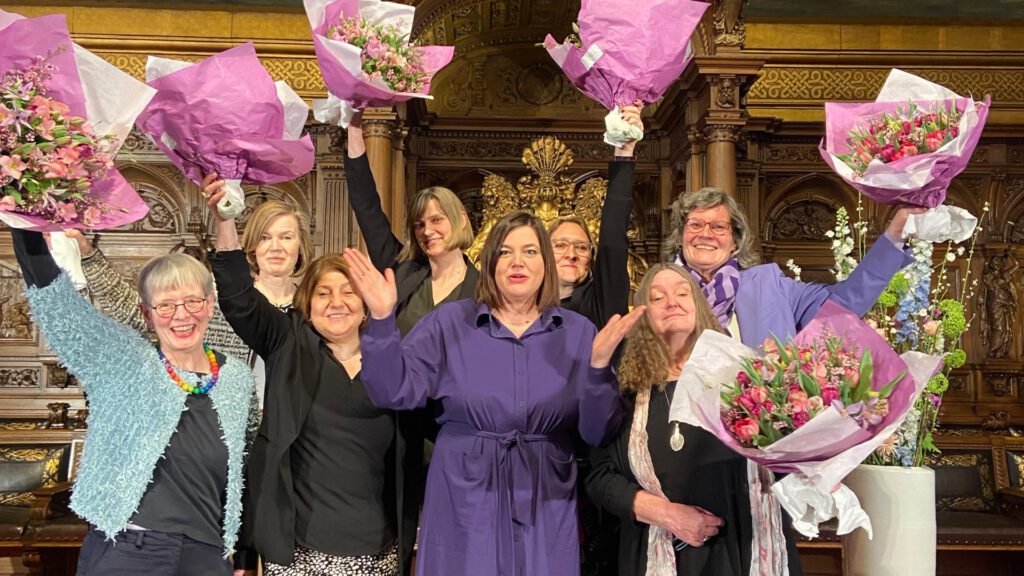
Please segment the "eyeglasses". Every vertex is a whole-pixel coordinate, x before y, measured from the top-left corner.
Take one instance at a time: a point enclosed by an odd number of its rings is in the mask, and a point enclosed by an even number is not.
[[[180,303],[164,302],[150,306],[153,311],[159,316],[163,318],[170,318],[174,316],[178,307],[183,306],[188,313],[198,313],[206,307],[207,300],[202,298],[190,298]]]
[[[555,240],[552,244],[553,250],[556,255],[561,255],[567,252],[571,247],[576,256],[581,257],[590,257],[590,248],[589,244],[582,242],[571,242],[563,240]]]
[[[687,231],[693,234],[701,233],[705,228],[709,228],[714,235],[719,236],[723,236],[731,230],[731,226],[729,222],[721,221],[711,222],[707,222],[697,219],[688,219],[685,223],[685,227]]]

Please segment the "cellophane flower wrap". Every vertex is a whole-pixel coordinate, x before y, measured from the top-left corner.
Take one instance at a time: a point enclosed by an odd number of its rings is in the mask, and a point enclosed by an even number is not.
[[[830,337],[844,343],[845,352],[860,361],[868,351],[871,361],[870,387],[875,392],[891,384],[886,410],[865,410],[866,401],[859,406],[854,396],[843,402],[840,389],[826,393],[826,385],[818,384],[822,406],[813,416],[760,448],[740,440],[735,428],[730,429],[728,411],[733,408],[722,401],[741,372],[765,356],[722,334],[707,331],[699,338],[680,376],[670,412],[670,419],[702,427],[712,433],[735,452],[778,473],[789,474],[772,486],[772,491],[792,518],[794,528],[810,538],[818,536],[818,524],[834,517],[838,518],[837,534],[846,534],[860,526],[871,532],[870,522],[852,491],[841,485],[842,479],[882,442],[897,429],[930,377],[942,362],[940,357],[911,352],[900,355],[873,329],[840,305],[827,300],[815,317],[792,341],[799,350],[821,348]],[[824,403],[825,394],[836,394],[838,402]],[[810,402],[801,397],[790,400],[787,392],[787,401]]]
[[[454,55],[454,46],[418,46],[409,43],[415,10],[413,6],[377,0],[304,0],[305,9],[312,29],[315,52],[328,93],[328,99],[314,101],[314,115],[318,121],[347,127],[354,112],[369,107],[387,107],[414,98],[432,99],[429,93],[431,78],[450,61]]]
[[[314,146],[308,134],[302,135],[309,107],[284,81],[274,82],[257,57],[253,43],[246,43],[194,63],[150,57],[146,67],[147,82],[158,91],[138,119],[137,124],[187,177],[198,185],[206,174],[214,172],[227,181],[227,193],[218,205],[218,210],[224,218],[236,218],[244,209],[244,196],[240,184],[270,184],[290,181],[309,172],[314,164]]]
[[[690,0],[650,0],[625,5],[621,2],[610,0],[583,0],[579,14],[577,34],[560,44],[549,34],[544,41],[545,48],[569,79],[579,90],[611,111],[606,118],[605,142],[614,146],[642,138],[642,132],[621,120],[618,107],[632,104],[637,100],[650,104],[660,99],[669,86],[679,78],[692,56],[688,42],[709,4]]]
[[[967,166],[985,125],[991,98],[980,101],[961,96],[941,86],[900,70],[892,69],[875,102],[863,103],[826,102],[826,134],[819,148],[822,157],[840,177],[874,201],[884,204],[904,204],[932,209],[925,214],[912,216],[903,233],[933,242],[962,241],[971,235],[977,219],[965,211],[942,205],[950,182]]]
[[[149,208],[114,166],[114,158],[137,116],[155,91],[71,41],[63,14],[29,19],[0,10],[0,129],[0,219],[11,227],[44,231],[68,229],[106,229],[131,223],[145,216]]]

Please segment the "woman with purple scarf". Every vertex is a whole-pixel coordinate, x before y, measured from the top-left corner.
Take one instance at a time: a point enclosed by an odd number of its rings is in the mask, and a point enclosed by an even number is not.
[[[916,208],[901,208],[896,212],[882,238],[875,242],[856,269],[845,280],[829,285],[796,281],[790,278],[774,263],[760,265],[745,214],[733,198],[716,188],[704,188],[681,196],[671,206],[671,229],[663,248],[663,258],[682,265],[694,277],[710,304],[717,319],[728,334],[755,349],[771,336],[784,340],[794,337],[815,315],[828,298],[859,315],[866,313],[884,290],[895,273],[913,260],[903,249],[902,230],[909,215],[924,211]],[[782,573],[787,565],[790,576],[802,573],[796,548],[780,509],[768,489],[771,482],[770,472],[748,463],[748,482],[754,513],[753,552],[768,560],[769,573]],[[784,536],[787,548],[772,546]]]

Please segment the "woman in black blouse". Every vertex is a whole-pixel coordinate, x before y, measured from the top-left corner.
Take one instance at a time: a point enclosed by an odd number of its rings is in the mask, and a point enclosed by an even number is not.
[[[587,480],[587,488],[595,504],[620,518],[619,574],[623,576],[747,576],[751,563],[752,523],[746,476],[746,461],[726,447],[715,436],[699,428],[667,421],[676,381],[698,337],[705,330],[721,331],[721,327],[691,275],[673,263],[653,266],[641,282],[634,303],[647,306],[646,312],[629,333],[618,371],[620,385],[628,393],[632,417],[612,444],[592,452],[593,469]]]
[[[376,576],[397,576],[401,570],[401,546],[415,534],[401,532],[403,442],[395,412],[375,408],[359,378],[361,366],[359,331],[366,317],[364,302],[350,281],[348,267],[339,254],[327,254],[313,261],[296,291],[293,309],[284,314],[256,290],[232,220],[221,220],[214,207],[223,193],[218,182],[207,186],[212,217],[217,224],[217,250],[209,259],[217,282],[220,307],[237,334],[265,361],[267,374],[264,418],[249,458],[242,543],[263,556],[265,576],[368,574]]]

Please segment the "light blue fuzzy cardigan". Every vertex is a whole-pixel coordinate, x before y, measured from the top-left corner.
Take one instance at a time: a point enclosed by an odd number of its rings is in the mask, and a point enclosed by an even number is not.
[[[105,317],[75,290],[65,273],[47,287],[27,289],[33,317],[49,345],[69,371],[77,377],[88,397],[90,408],[87,437],[71,500],[71,508],[109,537],[121,531],[135,512],[152,478],[156,465],[169,443],[184,410],[187,394],[170,380],[154,346],[138,333]],[[244,445],[253,379],[248,366],[226,354],[216,386],[209,392],[224,435],[210,441],[223,441],[228,450],[228,473],[223,529],[224,557],[233,552],[241,521]]]

